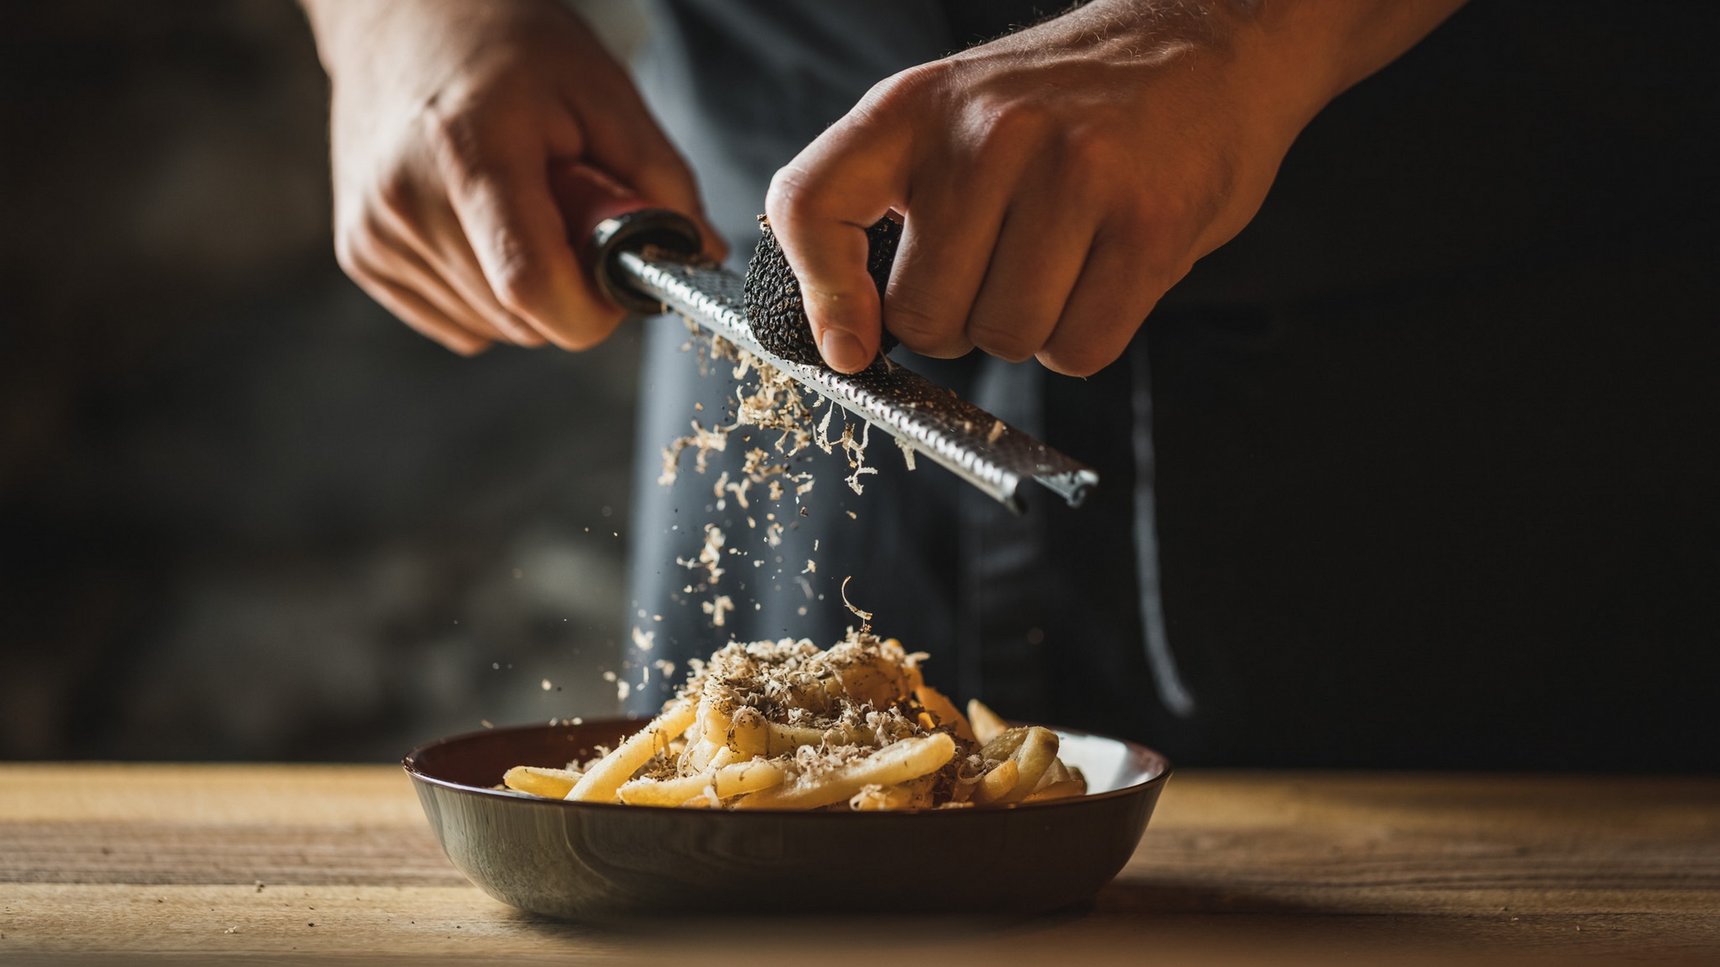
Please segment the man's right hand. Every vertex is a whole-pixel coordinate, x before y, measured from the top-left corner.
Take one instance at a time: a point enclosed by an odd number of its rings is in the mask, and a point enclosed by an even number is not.
[[[577,17],[552,0],[304,0],[333,88],[331,129],[336,253],[341,267],[370,295],[424,335],[461,354],[474,354],[495,341],[583,350],[605,339],[623,317],[582,276],[548,183],[552,166],[581,162],[604,170],[654,203],[698,218],[712,246],[691,172],[649,115],[626,73]]]

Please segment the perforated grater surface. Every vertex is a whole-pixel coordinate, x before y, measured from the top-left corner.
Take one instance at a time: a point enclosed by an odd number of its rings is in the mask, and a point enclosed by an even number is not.
[[[766,361],[801,384],[899,440],[1019,513],[1023,507],[1020,492],[1024,480],[1032,479],[1061,496],[1070,506],[1079,506],[1089,490],[1098,484],[1098,473],[909,370],[881,357],[865,370],[849,376],[825,367],[791,362],[764,349],[754,337],[743,306],[743,280],[735,274],[698,257],[688,258],[655,249],[613,251],[610,263],[631,288]]]

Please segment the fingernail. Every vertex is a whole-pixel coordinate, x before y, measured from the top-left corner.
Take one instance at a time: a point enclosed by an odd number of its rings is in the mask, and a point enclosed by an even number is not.
[[[863,346],[857,338],[845,331],[834,329],[827,329],[820,338],[819,346],[824,359],[832,368],[845,372],[852,372],[860,370],[870,363]]]

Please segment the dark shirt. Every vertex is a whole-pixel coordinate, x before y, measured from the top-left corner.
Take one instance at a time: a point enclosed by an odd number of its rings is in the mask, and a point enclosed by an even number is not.
[[[909,364],[1100,469],[1102,491],[1076,512],[1044,499],[1017,519],[933,467],[906,474],[893,447],[877,443],[864,496],[846,492],[839,463],[820,460],[817,490],[762,569],[737,556],[726,580],[740,611],[712,630],[673,557],[694,553],[707,519],[756,556],[767,550],[733,506],[714,512],[711,474],[657,489],[658,449],[692,419],[695,400],[719,413],[731,390],[725,377],[699,380],[677,321],[653,322],[647,361],[633,567],[634,606],[668,658],[704,655],[727,638],[806,636],[827,645],[851,619],[834,592],[844,574],[881,631],[931,653],[930,678],[962,697],[978,693],[1007,714],[1133,735],[1191,763],[1701,770],[1720,766],[1720,520],[1714,439],[1720,420],[1720,263],[1713,161],[1703,151],[1719,103],[1709,49],[1720,15],[1703,3],[1472,4],[1397,62],[1330,105],[1299,138],[1259,216],[1236,240],[1202,262],[1149,319],[1125,360],[1084,382],[986,358]],[[713,215],[745,259],[769,176],[880,78],[1032,17],[1025,5],[917,2],[789,4],[675,0],[658,4],[659,28],[640,74],[649,98],[697,169]]]

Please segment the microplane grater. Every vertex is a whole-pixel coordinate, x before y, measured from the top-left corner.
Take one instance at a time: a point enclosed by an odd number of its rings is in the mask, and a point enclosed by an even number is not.
[[[882,355],[858,374],[843,374],[822,365],[792,362],[764,349],[755,338],[743,306],[744,279],[700,256],[687,256],[653,246],[609,252],[609,271],[624,278],[630,288],[765,361],[803,386],[894,437],[902,445],[938,463],[1019,514],[1024,507],[1020,492],[1024,481],[1031,478],[1061,497],[1074,508],[1098,482],[1097,472]]]

